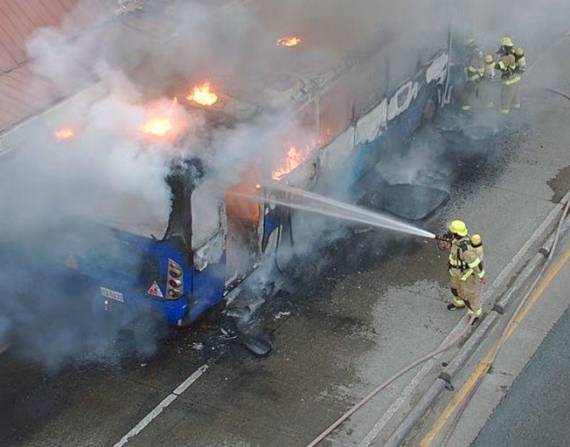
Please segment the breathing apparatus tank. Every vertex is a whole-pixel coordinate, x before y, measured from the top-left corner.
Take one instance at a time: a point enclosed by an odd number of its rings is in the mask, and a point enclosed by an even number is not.
[[[481,236],[478,234],[474,234],[470,236],[470,241],[473,248],[480,258],[482,260],[484,256],[484,252],[482,240]]]

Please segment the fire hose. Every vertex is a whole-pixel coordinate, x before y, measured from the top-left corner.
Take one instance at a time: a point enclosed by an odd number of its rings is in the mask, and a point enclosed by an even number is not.
[[[375,396],[391,384],[400,377],[412,369],[421,364],[452,348],[459,343],[468,332],[476,316],[470,316],[461,332],[457,336],[441,346],[437,349],[417,359],[394,374],[384,382],[378,386],[340,417],[308,445],[308,447],[313,447],[317,445],[329,435],[333,431]]]
[[[493,349],[491,357],[485,367],[484,373],[479,376],[474,386],[467,395],[457,411],[451,422],[441,445],[445,447],[448,443],[468,405],[480,386],[482,379],[491,369],[501,349],[508,338],[508,334],[515,321],[539,282],[542,278],[547,268],[550,264],[557,247],[563,223],[567,215],[570,208],[570,198],[565,205],[562,215],[558,223],[554,239],[545,262],[534,281],[532,283],[511,317],[508,321],[495,348]]]
[[[417,359],[397,372],[384,382],[379,385],[342,415],[313,440],[309,443],[307,447],[313,447],[317,445],[344,422],[380,392],[386,388],[396,380],[410,370],[446,351],[457,345],[469,331],[475,317],[471,316],[462,330],[457,336],[441,346],[437,349]],[[538,276],[532,284],[516,309],[508,323],[505,330],[500,339],[503,343],[505,336],[513,322],[518,315],[547,268],[557,246],[562,226],[562,225],[570,207],[570,200],[568,200],[558,223],[554,239],[546,262],[542,268]],[[490,362],[489,362],[487,371],[490,368],[498,353],[501,344],[500,342]],[[460,415],[465,408],[461,408],[459,415]],[[471,396],[468,396],[467,403]],[[457,416],[455,422],[459,420]]]

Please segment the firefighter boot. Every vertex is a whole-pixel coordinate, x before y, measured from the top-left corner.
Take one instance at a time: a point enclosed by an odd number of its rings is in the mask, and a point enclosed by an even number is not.
[[[447,310],[453,311],[454,310],[461,309],[465,307],[465,303],[462,299],[458,297],[458,293],[457,289],[451,287],[451,291],[454,296],[453,297],[452,301],[447,306]]]

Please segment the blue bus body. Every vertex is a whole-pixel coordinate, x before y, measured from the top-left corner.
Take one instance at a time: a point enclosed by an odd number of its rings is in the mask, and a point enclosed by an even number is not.
[[[70,249],[62,261],[70,269],[88,280],[92,287],[96,307],[111,311],[123,308],[136,307],[156,314],[169,325],[185,326],[195,321],[210,309],[222,303],[228,291],[236,288],[249,275],[270,258],[287,223],[287,212],[271,203],[270,192],[261,191],[267,195],[266,203],[260,205],[260,219],[256,230],[260,235],[259,247],[248,270],[230,279],[228,271],[227,240],[227,226],[221,209],[220,228],[200,247],[193,246],[192,227],[197,223],[188,209],[179,215],[188,217],[179,225],[190,227],[185,237],[183,228],[176,234],[168,234],[161,240],[144,237],[113,229],[113,243],[117,253],[117,259],[105,265],[109,252],[83,255]],[[396,140],[401,141],[410,137],[421,125],[429,107],[440,107],[447,75],[448,54],[442,50],[414,75],[360,116],[326,146],[318,149],[305,162],[317,167],[311,174],[311,188],[318,188],[319,184],[335,177],[350,187],[355,184],[375,166],[381,153]],[[173,296],[169,296],[172,266],[182,273],[182,280]],[[183,188],[181,202],[192,203],[196,188],[191,191]]]

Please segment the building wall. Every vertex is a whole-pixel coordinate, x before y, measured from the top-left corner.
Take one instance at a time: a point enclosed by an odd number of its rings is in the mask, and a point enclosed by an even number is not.
[[[14,69],[25,62],[27,58],[26,49],[26,41],[35,30],[41,27],[57,25],[61,22],[62,17],[74,7],[78,0],[0,0],[0,74]]]

